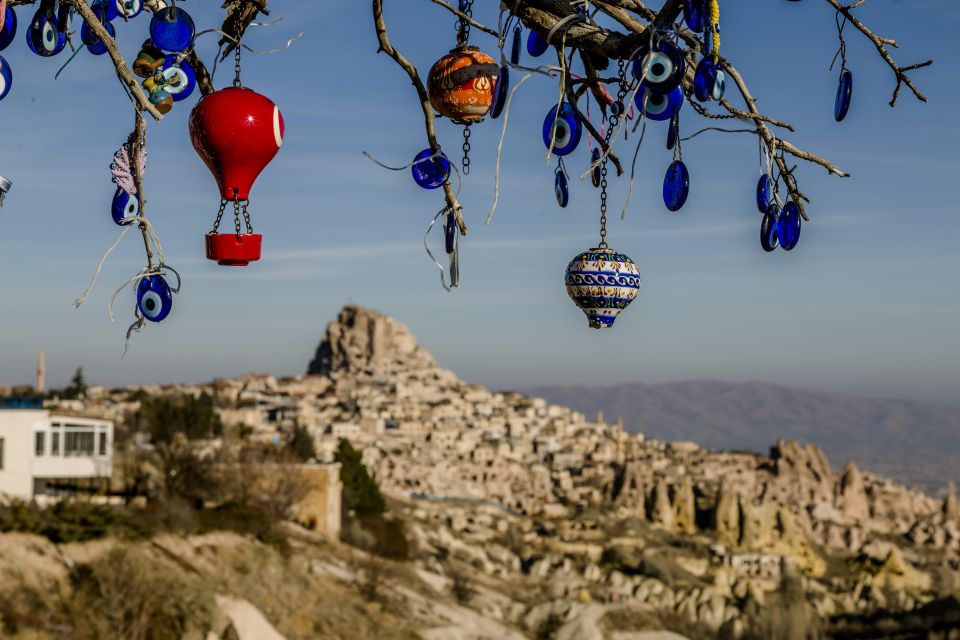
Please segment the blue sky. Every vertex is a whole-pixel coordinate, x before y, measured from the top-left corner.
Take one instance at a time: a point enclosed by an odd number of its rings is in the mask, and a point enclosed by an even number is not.
[[[271,49],[302,30],[305,35],[282,55],[244,56],[244,82],[279,104],[288,128],[284,146],[252,190],[254,228],[264,234],[264,260],[243,270],[219,267],[203,259],[203,239],[219,204],[214,181],[189,144],[186,121],[196,98],[178,104],[162,124],[149,126],[148,213],[160,233],[169,261],[185,278],[170,318],[134,337],[126,358],[120,359],[123,331],[132,319],[133,294],[119,298],[117,326],[107,320],[109,294],[143,265],[142,242],[131,234],[111,258],[90,300],[78,311],[71,306],[119,229],[110,221],[109,161],[132,127],[132,111],[107,58],[81,53],[56,81],[52,77],[67,55],[45,60],[29,53],[21,33],[3,54],[14,70],[14,88],[1,105],[0,173],[15,183],[0,216],[0,385],[30,381],[37,350],[46,350],[51,383],[63,384],[80,364],[92,381],[110,384],[201,380],[250,371],[302,373],[327,323],[347,301],[376,308],[405,322],[442,363],[465,378],[500,388],[552,383],[604,384],[705,378],[766,381],[869,395],[896,396],[952,402],[960,398],[960,325],[957,182],[960,127],[955,116],[960,87],[949,80],[960,7],[951,0],[869,2],[858,14],[879,33],[899,39],[901,64],[936,58],[936,65],[913,75],[931,103],[922,105],[905,93],[895,110],[887,105],[895,80],[870,43],[848,28],[848,64],[855,74],[854,106],[842,125],[832,119],[837,72],[827,70],[837,46],[833,14],[825,2],[722,2],[723,52],[740,68],[763,111],[797,126],[791,141],[824,155],[854,175],[842,181],[811,165],[797,170],[812,216],[795,251],[766,254],[760,249],[753,189],[758,175],[756,138],[741,134],[705,134],[684,145],[684,157],[691,174],[691,196],[680,214],[668,214],[660,199],[660,184],[669,160],[663,123],[651,123],[638,162],[638,182],[626,222],[612,216],[608,240],[640,264],[642,293],[611,331],[593,331],[564,293],[562,275],[569,258],[596,243],[599,194],[587,183],[573,182],[570,206],[558,209],[539,131],[557,87],[544,77],[529,81],[516,93],[504,153],[500,206],[491,226],[482,224],[492,200],[493,168],[501,121],[487,122],[473,131],[473,171],[463,184],[462,198],[471,233],[463,242],[463,288],[447,295],[420,243],[428,221],[442,205],[442,195],[417,188],[407,173],[386,172],[360,155],[365,149],[388,164],[406,164],[426,143],[410,81],[377,48],[367,1],[272,2],[272,16],[285,22],[250,32],[250,46]],[[387,0],[387,16],[394,42],[423,71],[453,44],[453,17],[426,0]],[[146,15],[116,29],[123,52],[132,61],[149,25]],[[219,3],[184,2],[201,29],[219,23]],[[460,130],[441,122],[441,143],[455,156]],[[495,25],[496,1],[476,0],[475,16]],[[611,209],[620,210],[628,181],[622,177],[611,186]],[[584,144],[567,164],[578,176],[589,160]],[[685,107],[682,128],[692,132],[702,122]],[[207,35],[198,48],[211,61],[216,38]],[[493,53],[493,39],[475,32],[472,41]],[[216,75],[217,87],[229,83],[229,64]],[[18,7],[22,31],[32,11]]]

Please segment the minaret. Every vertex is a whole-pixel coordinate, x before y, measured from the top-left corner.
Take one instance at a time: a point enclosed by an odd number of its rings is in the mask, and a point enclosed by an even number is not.
[[[42,350],[38,352],[36,375],[36,384],[35,388],[38,393],[45,393],[45,354]]]

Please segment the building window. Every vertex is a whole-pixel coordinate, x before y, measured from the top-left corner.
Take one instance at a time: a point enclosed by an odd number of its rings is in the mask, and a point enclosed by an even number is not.
[[[68,432],[64,433],[64,455],[70,457],[93,456],[95,448],[94,436],[94,432]]]
[[[99,433],[99,437],[98,456],[107,456],[107,434],[104,432]]]
[[[44,455],[45,451],[45,432],[35,432],[35,455],[39,457]]]
[[[55,431],[51,435],[51,456],[60,456],[60,433]]]

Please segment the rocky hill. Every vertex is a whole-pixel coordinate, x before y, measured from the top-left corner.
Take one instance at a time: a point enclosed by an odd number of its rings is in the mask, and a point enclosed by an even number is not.
[[[852,460],[867,469],[934,493],[942,492],[948,481],[960,481],[960,407],[896,400],[871,399],[757,383],[732,384],[714,381],[692,381],[654,385],[630,384],[608,387],[557,386],[534,388],[529,392],[588,414],[600,411],[612,419],[622,417],[626,431],[643,433],[653,438],[691,440],[707,448],[766,451],[772,436],[817,443],[836,465]]]
[[[541,398],[468,384],[437,364],[402,324],[377,312],[350,305],[328,327],[307,375],[286,378],[252,375],[193,386],[110,390],[90,394],[84,409],[121,417],[144,394],[184,393],[216,397],[225,428],[251,442],[278,443],[296,429],[311,433],[319,459],[331,460],[342,438],[350,441],[391,501],[390,517],[402,520],[407,556],[387,572],[372,559],[364,566],[320,564],[306,571],[363,593],[379,583],[392,611],[405,611],[403,635],[430,639],[539,638],[554,640],[652,640],[656,638],[937,638],[960,619],[960,516],[953,491],[940,500],[850,465],[833,465],[817,445],[776,438],[780,428],[772,422],[768,454],[708,450],[690,442],[652,439]],[[287,607],[277,606],[263,611],[290,639],[317,637],[286,620]],[[360,518],[344,523],[344,539],[354,543],[373,534]],[[314,589],[315,578],[297,577],[304,590]],[[347,616],[350,599],[342,594],[338,610]],[[333,545],[330,554],[346,553],[341,545]],[[227,446],[229,437],[205,447]],[[268,569],[283,574],[282,563]]]

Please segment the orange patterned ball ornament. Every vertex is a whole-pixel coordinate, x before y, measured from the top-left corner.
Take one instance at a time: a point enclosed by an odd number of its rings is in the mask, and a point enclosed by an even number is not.
[[[465,46],[453,50],[435,63],[428,74],[428,95],[433,108],[442,115],[458,123],[469,123],[479,121],[487,114],[493,101],[495,84],[499,69],[493,58],[483,53],[476,46]]]

